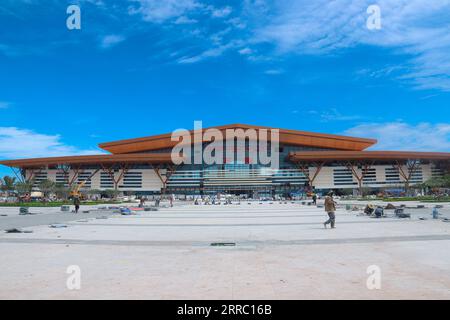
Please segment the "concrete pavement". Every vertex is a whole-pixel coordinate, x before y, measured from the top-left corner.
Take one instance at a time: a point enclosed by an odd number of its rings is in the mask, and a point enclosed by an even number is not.
[[[341,209],[337,213],[337,228],[324,230],[322,223],[327,218],[324,209],[296,204],[262,203],[255,202],[251,204],[210,206],[181,205],[154,212],[141,212],[131,216],[111,215],[107,220],[89,217],[80,223],[78,217],[62,229],[51,229],[46,225],[27,227],[33,234],[0,234],[0,298],[51,299],[261,299],[432,299],[450,299],[450,223],[430,219],[431,209],[408,209],[412,214],[412,219],[398,219],[393,217],[374,219]],[[366,285],[367,268],[372,265],[380,266],[381,274],[381,290],[369,290]],[[70,264],[81,268],[81,290],[69,290],[66,286],[68,275],[65,271]],[[211,247],[213,242],[234,242],[234,247]],[[440,210],[445,215],[450,214],[450,208]],[[418,217],[427,217],[424,222]]]

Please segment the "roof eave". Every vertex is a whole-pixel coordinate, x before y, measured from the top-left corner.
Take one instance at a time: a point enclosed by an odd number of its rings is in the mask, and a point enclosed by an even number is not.
[[[292,144],[301,146],[320,147],[339,150],[358,151],[364,150],[378,143],[376,139],[361,138],[337,135],[300,131],[285,129],[278,129],[280,133],[280,143]],[[122,154],[147,150],[154,150],[170,148],[179,143],[171,140],[171,133],[164,134],[139,138],[114,141],[112,142],[101,143],[97,146],[114,154]],[[269,127],[240,124],[227,125],[215,127],[215,129],[221,130],[242,128],[243,129],[277,129]],[[190,130],[191,136],[195,130]],[[211,128],[202,128],[203,131]]]

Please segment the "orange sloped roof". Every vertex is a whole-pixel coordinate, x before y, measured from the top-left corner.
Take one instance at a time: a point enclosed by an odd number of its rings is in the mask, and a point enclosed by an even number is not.
[[[148,163],[153,164],[172,163],[171,157],[170,153],[145,153],[141,154],[119,154],[97,155],[75,156],[36,158],[13,160],[1,160],[0,164],[11,167],[29,168],[53,165],[80,165],[97,164],[120,163]]]
[[[446,152],[420,152],[398,151],[310,151],[305,152],[294,152],[290,153],[289,158],[291,161],[298,162],[321,161],[364,160],[376,160],[380,161],[387,160],[450,160],[450,153]]]
[[[361,151],[377,143],[377,140],[336,135],[293,130],[283,129],[279,129],[279,135],[280,143],[293,145],[297,145],[340,150]],[[179,142],[171,141],[171,133],[158,135],[103,143],[99,144],[99,147],[112,153],[117,154],[121,154],[135,152],[140,152],[148,150],[155,150],[169,148],[174,146]],[[223,126],[213,127],[223,132],[228,129],[277,129],[269,127],[240,124],[232,124]],[[212,128],[204,128],[203,131],[207,130]],[[191,136],[193,136],[193,130],[191,130]]]

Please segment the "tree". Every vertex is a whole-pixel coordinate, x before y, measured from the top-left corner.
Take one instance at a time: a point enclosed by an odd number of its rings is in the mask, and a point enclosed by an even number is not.
[[[24,182],[20,182],[16,183],[15,188],[17,192],[21,195],[28,193],[28,194],[31,193],[34,183],[31,179],[30,181]]]
[[[445,176],[432,178],[425,182],[424,184],[426,187],[433,188],[450,188],[450,174],[446,174]]]
[[[70,191],[68,187],[64,186],[64,184],[60,183],[55,183],[53,188],[53,192],[55,193],[57,198],[60,199],[66,200],[68,198]]]
[[[7,194],[15,189],[15,185],[16,179],[15,177],[5,176],[4,177],[0,179],[1,189],[1,190],[6,192]]]
[[[88,189],[86,192],[87,194],[92,195],[101,195],[102,193],[102,191],[97,189]]]
[[[112,199],[116,199],[117,195],[118,195],[119,191],[115,189],[107,189],[102,192],[109,198]]]
[[[443,183],[443,187],[446,188],[450,188],[450,174],[447,174],[442,177]]]
[[[89,195],[89,199],[92,199],[94,195],[95,196],[99,196],[103,193],[102,192],[101,190],[93,189],[88,189],[85,193]]]
[[[360,190],[360,195],[361,197],[365,197],[371,194],[372,190],[372,188],[370,187],[361,187]]]
[[[55,184],[52,180],[46,179],[47,180],[42,180],[38,185],[39,190],[43,193],[45,199],[46,198],[50,195],[50,193],[54,192],[55,188]]]

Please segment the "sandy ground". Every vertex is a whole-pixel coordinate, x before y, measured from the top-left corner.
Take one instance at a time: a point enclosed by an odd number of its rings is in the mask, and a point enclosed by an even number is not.
[[[324,229],[322,224],[326,217],[324,209],[293,203],[282,204],[276,203],[242,202],[241,204],[210,206],[179,205],[154,212],[141,212],[131,216],[123,216],[109,212],[96,212],[78,216],[49,209],[39,209],[41,214],[28,216],[21,222],[13,221],[18,228],[22,222],[25,229],[34,233],[12,234],[0,233],[0,299],[450,299],[450,223],[431,219],[431,208],[405,210],[413,214],[411,219],[396,219],[390,210],[387,218],[374,219],[340,208],[337,213],[337,229]],[[81,289],[69,290],[66,284],[68,278],[67,267],[77,265],[81,271]],[[381,289],[369,290],[366,284],[368,278],[367,267],[377,265],[381,273]],[[0,208],[0,214],[9,211],[8,217],[0,217],[0,228],[11,225],[11,219],[17,219],[10,208]],[[67,223],[67,228],[54,229],[48,227],[47,220]],[[216,242],[231,242],[237,244],[232,247],[215,247],[210,244]],[[444,218],[450,216],[450,207],[446,206],[441,212]],[[406,203],[411,208],[417,203]],[[54,215],[48,220],[45,215]]]

